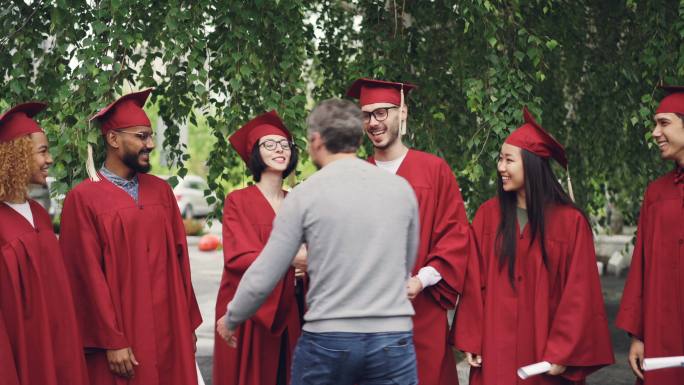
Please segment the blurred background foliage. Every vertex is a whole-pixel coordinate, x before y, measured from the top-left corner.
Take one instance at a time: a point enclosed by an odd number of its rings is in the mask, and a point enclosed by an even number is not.
[[[295,135],[302,151],[305,147],[305,118],[316,100],[341,96],[356,77],[370,77],[415,83],[420,87],[408,99],[410,111],[408,145],[446,158],[458,178],[470,214],[495,191],[495,159],[504,137],[522,123],[522,106],[527,104],[545,128],[566,145],[577,202],[601,222],[609,204],[624,211],[627,222],[634,222],[646,183],[673,167],[660,160],[650,138],[654,108],[662,94],[655,85],[684,83],[684,1],[646,0],[565,1],[425,0],[340,1],[312,0],[164,0],[36,0],[16,1],[0,8],[0,109],[28,100],[44,100],[51,106],[37,118],[48,132],[56,162],[51,174],[58,180],[55,193],[63,193],[83,178],[87,143],[103,150],[99,132],[87,123],[88,117],[123,93],[148,87],[156,87],[148,107],[156,128],[160,118],[166,128],[158,151],[166,161],[157,170],[182,176],[189,172],[204,176],[218,198],[249,181],[246,171],[226,137],[255,115],[275,108]],[[313,170],[304,157],[303,177]]]

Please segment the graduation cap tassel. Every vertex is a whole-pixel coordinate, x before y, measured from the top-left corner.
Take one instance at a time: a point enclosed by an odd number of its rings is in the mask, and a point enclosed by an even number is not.
[[[574,192],[573,191],[570,174],[569,171],[569,167],[567,167],[566,170],[567,177],[568,191],[569,195],[573,202],[575,202]]]
[[[405,106],[403,86],[403,85],[402,83],[400,90],[400,111],[399,115],[400,125],[400,135],[403,135],[402,136],[406,134],[406,123],[404,118],[403,120],[403,113]]]
[[[88,143],[87,147],[87,151],[86,170],[89,177],[93,182],[98,182],[100,181],[100,177],[99,177],[95,168],[94,162],[92,145]]]
[[[92,145],[88,142],[87,149],[86,171],[90,179],[94,182],[98,182],[101,180],[96,170],[94,162],[93,152]],[[90,120],[88,125],[90,130],[91,127]]]

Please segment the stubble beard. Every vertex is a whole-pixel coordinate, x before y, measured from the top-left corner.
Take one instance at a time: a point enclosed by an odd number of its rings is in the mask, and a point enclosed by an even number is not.
[[[127,153],[123,156],[122,161],[127,167],[133,170],[137,173],[148,173],[151,169],[151,163],[144,165],[139,162],[139,156],[143,154],[148,154],[152,151],[146,150],[141,150],[140,152],[136,153],[131,152]]]

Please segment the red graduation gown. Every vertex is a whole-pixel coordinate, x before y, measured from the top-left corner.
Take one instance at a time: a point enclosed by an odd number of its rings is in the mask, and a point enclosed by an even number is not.
[[[674,171],[652,182],[646,190],[641,209],[635,246],[630,269],[616,322],[617,326],[644,341],[645,357],[676,356],[684,356],[684,183],[674,185]],[[684,368],[673,368],[645,372],[645,384],[650,385],[667,385],[682,384],[684,377]]]
[[[63,209],[60,241],[66,264],[71,276],[77,311],[82,327],[84,347],[97,349],[86,356],[91,385],[121,384],[160,385],[188,385],[197,383],[192,332],[201,324],[201,317],[191,283],[190,268],[185,232],[177,204],[170,186],[158,177],[139,173],[139,199],[137,203],[123,190],[104,178],[99,182],[83,181],[67,195]],[[135,378],[129,381],[110,373],[104,349],[120,349],[130,346],[140,366],[135,367]]]
[[[284,353],[288,383],[290,376],[291,358],[301,328],[295,296],[294,269],[290,269],[255,315],[236,329],[237,348],[230,348],[216,333],[215,338],[213,374],[212,383],[216,385],[276,385],[277,373],[280,354]],[[216,319],[225,315],[227,305],[232,299],[242,276],[259,254],[266,243],[271,231],[275,213],[256,185],[230,192],[226,198],[223,214],[224,269],[216,306]]]
[[[500,269],[495,244],[497,229],[501,220],[498,199],[489,199],[478,210],[472,224],[480,256],[480,263],[484,312],[482,326],[482,350],[483,364],[481,369],[471,369],[470,384],[502,385],[583,384],[586,376],[604,366],[614,362],[597,267],[592,233],[588,223],[579,211],[567,206],[549,207],[546,221],[546,246],[549,259],[547,268],[544,263],[538,238],[531,244],[529,226],[525,227],[516,243],[515,290],[511,287],[507,265]],[[568,366],[566,372],[560,376],[539,375],[524,381],[517,377],[517,368],[542,361]],[[477,308],[470,309],[463,306],[458,312],[480,312]]]
[[[416,313],[413,318],[414,328],[414,339],[417,357],[418,377],[421,385],[452,385],[458,383],[453,353],[447,341],[448,331],[448,323],[446,310],[454,308],[459,294],[464,288],[468,251],[468,222],[459,187],[452,171],[444,160],[434,155],[410,149],[397,171],[397,175],[404,177],[413,188],[419,205],[420,219],[420,243],[416,264],[412,272],[415,276],[422,267],[432,266],[441,274],[442,279],[439,283],[424,290],[412,301]],[[372,157],[368,161],[375,163]]]
[[[53,232],[50,218],[46,211],[35,201],[28,201],[34,218],[35,228],[21,215],[5,204],[0,202],[0,383],[14,385],[86,385],[88,382],[82,347],[80,341],[71,290],[56,236]]]

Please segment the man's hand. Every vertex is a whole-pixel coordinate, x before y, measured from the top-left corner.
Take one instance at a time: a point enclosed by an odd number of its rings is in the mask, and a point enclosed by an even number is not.
[[[217,322],[216,329],[218,333],[221,337],[223,339],[227,342],[228,346],[235,348],[237,347],[237,340],[235,336],[235,330],[232,330],[226,327],[225,323],[226,315],[222,316]]]
[[[482,363],[482,356],[480,355],[475,354],[467,352],[465,352],[466,358],[467,363],[472,367],[481,367]]]
[[[412,300],[423,290],[423,286],[420,280],[419,280],[417,276],[414,276],[409,279],[406,286],[407,290],[407,295],[410,300]]]
[[[307,249],[305,244],[302,244],[298,252],[292,261],[292,265],[295,269],[295,276],[298,278],[304,276],[306,272],[307,268]]]
[[[567,367],[562,365],[556,364],[551,364],[551,368],[548,372],[548,375],[557,376],[562,374],[566,371]]]
[[[642,369],[643,362],[644,358],[644,342],[635,337],[631,337],[631,343],[628,355],[628,360],[631,368],[635,376],[636,376],[642,380],[644,380]]]
[[[107,350],[106,355],[110,370],[117,375],[126,378],[132,378],[135,374],[134,367],[139,365],[130,347],[122,349],[114,350]]]

